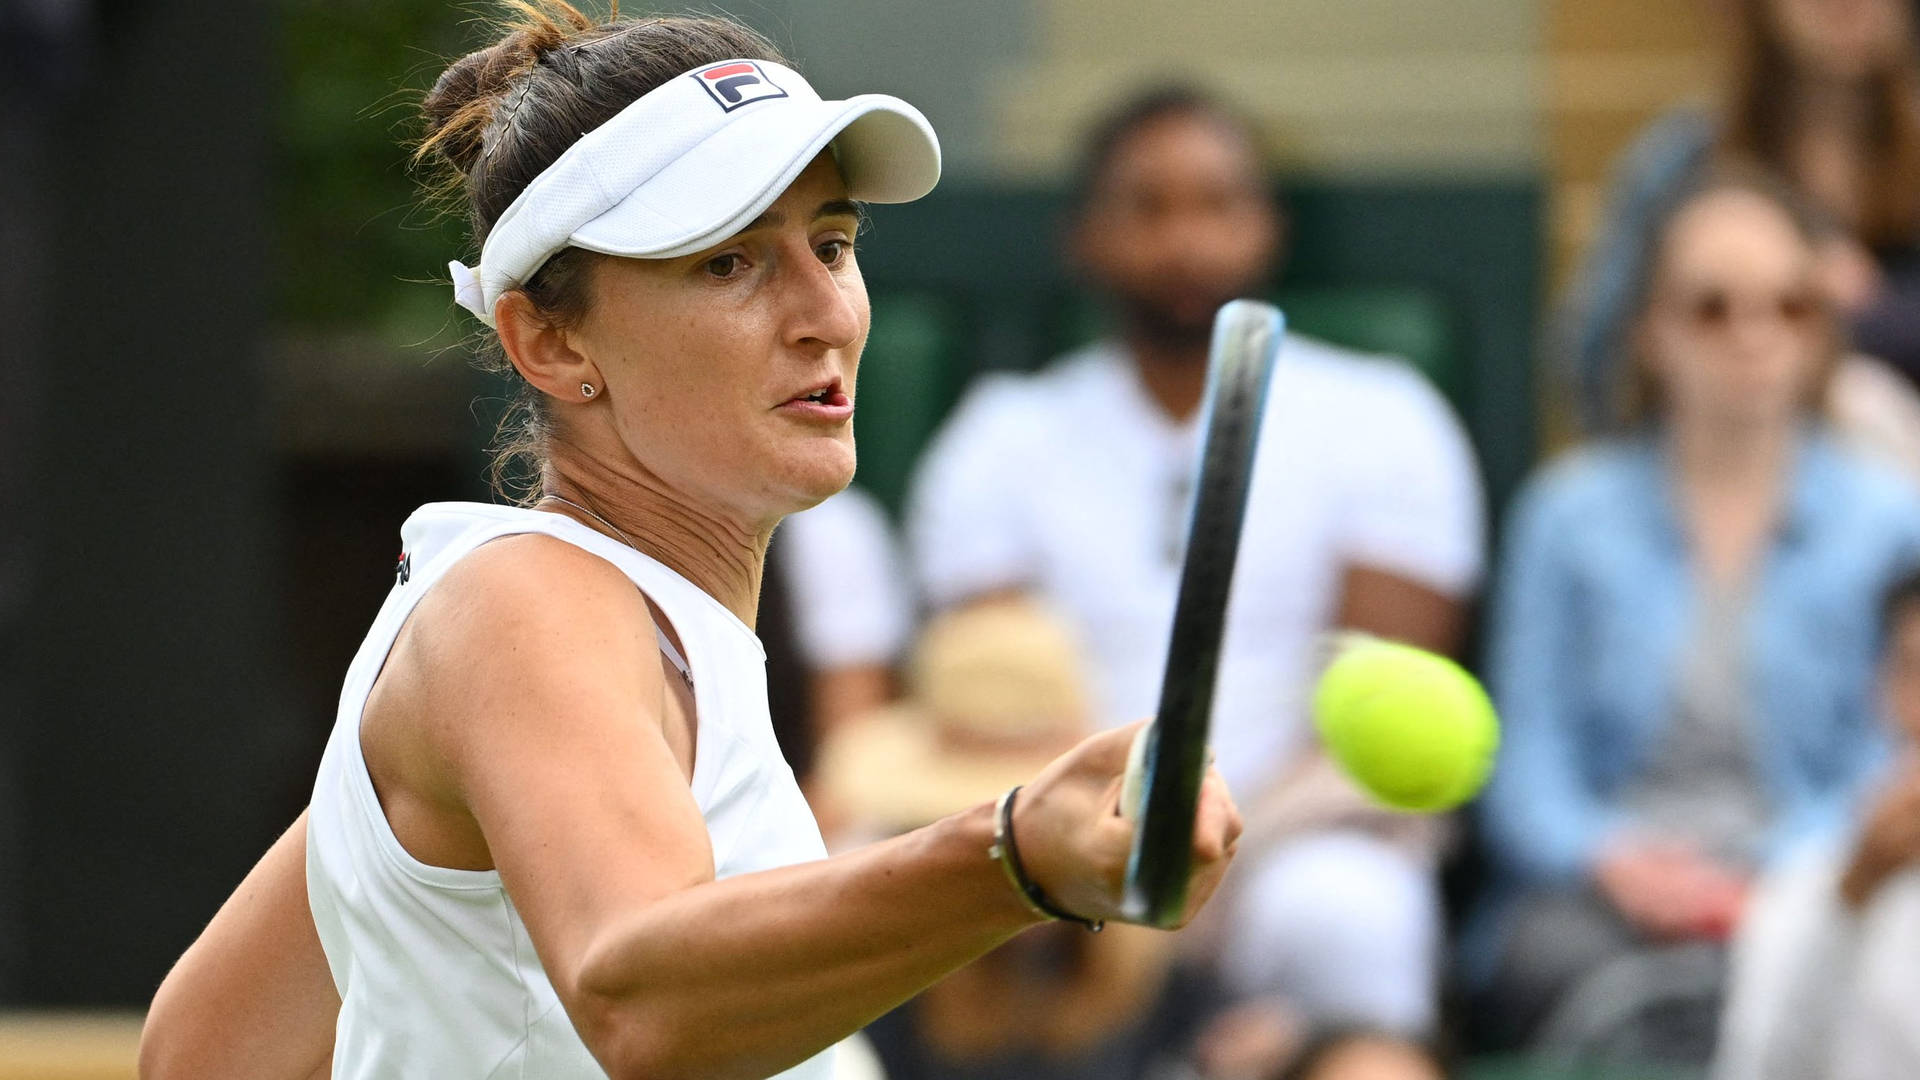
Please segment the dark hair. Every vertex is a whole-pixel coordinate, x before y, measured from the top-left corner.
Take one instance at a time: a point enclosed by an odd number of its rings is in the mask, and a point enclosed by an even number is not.
[[[1163,84],[1135,94],[1094,124],[1087,132],[1071,177],[1072,213],[1076,216],[1086,211],[1126,142],[1143,129],[1169,117],[1195,117],[1221,125],[1246,142],[1258,157],[1265,157],[1265,146],[1260,131],[1247,116],[1205,91],[1187,84]]]
[[[1880,648],[1882,652],[1891,647],[1900,621],[1910,616],[1916,603],[1920,603],[1920,564],[1910,567],[1894,579],[1882,592],[1879,607]]]
[[[1728,163],[1705,168],[1674,190],[1649,217],[1637,247],[1639,262],[1633,275],[1634,292],[1626,309],[1625,327],[1630,328],[1622,344],[1629,350],[1615,397],[1615,420],[1626,429],[1654,420],[1664,408],[1664,393],[1635,344],[1638,335],[1634,331],[1645,317],[1653,301],[1675,222],[1685,211],[1707,197],[1726,192],[1742,192],[1756,196],[1773,205],[1788,220],[1797,236],[1810,247],[1816,247],[1835,232],[1835,224],[1798,190],[1770,171],[1750,164]],[[1820,376],[1814,383],[1810,407],[1818,407],[1824,400],[1827,381],[1842,352],[1841,329],[1830,313],[1826,315],[1829,339]]]
[[[1440,1049],[1432,1042],[1395,1033],[1382,1028],[1361,1024],[1336,1024],[1315,1029],[1274,1080],[1311,1080],[1319,1069],[1340,1050],[1356,1043],[1387,1043],[1403,1047],[1426,1058],[1442,1076],[1453,1076],[1453,1071]]]
[[[1907,246],[1920,237],[1920,51],[1908,46],[1900,50],[1898,59],[1866,75],[1868,111],[1859,149],[1864,159],[1859,182],[1859,220],[1852,223],[1861,240],[1871,246]],[[1806,81],[1782,36],[1774,10],[1776,0],[1742,0],[1734,46],[1733,83],[1723,118],[1722,154],[1753,161],[1793,176],[1793,113],[1794,87]]]
[[[585,133],[596,129],[645,94],[694,67],[734,58],[783,62],[778,49],[755,31],[724,17],[650,17],[620,20],[616,5],[611,22],[597,22],[563,0],[502,0],[505,13],[496,25],[499,41],[453,62],[421,102],[427,130],[415,151],[415,163],[442,162],[444,178],[435,188],[440,196],[458,197],[470,219],[474,247],[479,247],[498,218],[527,185]],[[519,377],[495,340],[480,351],[481,367],[512,380],[516,391],[494,437],[492,477],[497,492],[526,495],[536,489],[551,427],[543,395]],[[599,257],[571,246],[552,257],[520,287],[550,326],[575,325],[586,311],[591,272]]]

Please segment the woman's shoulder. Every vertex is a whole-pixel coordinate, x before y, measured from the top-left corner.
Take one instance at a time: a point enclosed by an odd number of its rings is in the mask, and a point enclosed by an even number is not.
[[[1920,523],[1920,488],[1910,476],[1876,457],[1848,445],[1828,431],[1812,434],[1806,442],[1805,467],[1798,481],[1803,497],[1816,503],[1815,510],[1825,520],[1866,515]]]
[[[1517,508],[1536,515],[1546,514],[1558,517],[1616,513],[1623,500],[1634,501],[1657,493],[1658,473],[1651,446],[1641,438],[1614,438],[1582,444],[1558,453],[1529,476],[1516,499]]]
[[[414,611],[413,623],[431,627],[431,633],[415,636],[435,643],[425,658],[457,672],[462,664],[503,661],[510,652],[538,663],[538,656],[584,650],[625,652],[624,643],[651,650],[656,625],[643,596],[621,569],[599,555],[546,532],[520,532],[486,542],[451,564]]]
[[[666,719],[670,708],[659,663],[648,663],[656,648],[656,627],[643,597],[611,563],[562,539],[541,532],[518,532],[490,539],[400,587],[425,587],[384,658],[380,675],[371,688],[359,730],[370,769],[411,790],[436,792],[436,798],[450,798],[480,775],[512,771],[524,747],[555,740],[556,723],[565,720],[570,738],[601,738],[637,716]]]

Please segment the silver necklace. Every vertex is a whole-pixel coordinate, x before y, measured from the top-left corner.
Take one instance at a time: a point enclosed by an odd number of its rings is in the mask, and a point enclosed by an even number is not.
[[[587,515],[606,528],[637,553],[644,554],[623,531],[599,514],[589,508],[557,494],[548,493],[542,496],[537,502],[556,501]],[[694,685],[689,664],[662,631],[656,628],[659,645],[691,691]]]
[[[556,501],[584,513],[609,530],[630,548],[638,552],[638,548],[626,534],[612,523],[591,509],[557,494],[548,493],[536,501]]]

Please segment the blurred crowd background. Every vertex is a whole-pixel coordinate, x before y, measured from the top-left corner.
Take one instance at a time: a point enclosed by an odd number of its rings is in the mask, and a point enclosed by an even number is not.
[[[1920,19],[1911,0],[967,0],[742,0],[726,10],[771,36],[827,95],[887,90],[921,106],[943,137],[948,175],[923,203],[875,208],[859,244],[874,320],[859,382],[857,483],[776,535],[761,616],[777,728],[833,846],[901,832],[995,795],[1084,734],[1152,711],[1183,540],[1208,321],[1224,298],[1270,296],[1292,321],[1245,539],[1223,668],[1216,750],[1250,825],[1236,869],[1204,920],[1179,935],[1047,926],[1024,935],[872,1026],[861,1075],[907,1080],[1411,1080],[1585,1076],[1872,1080],[1920,1076],[1920,92]],[[423,211],[407,161],[419,94],[452,57],[485,43],[473,10],[435,0],[0,0],[0,1005],[0,1077],[125,1076],[138,1008],[252,861],[304,804],[347,662],[390,583],[400,521],[420,502],[488,497],[486,445],[509,388],[471,366],[472,328],[450,303],[445,261],[468,255],[461,222]],[[1443,818],[1386,813],[1355,792],[1316,747],[1307,702],[1327,632],[1349,628],[1449,652],[1489,681],[1506,739],[1486,797]]]

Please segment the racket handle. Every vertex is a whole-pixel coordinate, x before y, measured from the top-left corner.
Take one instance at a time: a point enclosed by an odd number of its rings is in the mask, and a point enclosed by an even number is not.
[[[1151,721],[1141,727],[1132,741],[1123,778],[1119,807],[1121,813],[1127,820],[1137,822],[1143,809],[1146,794],[1145,775],[1146,751],[1154,725]]]

